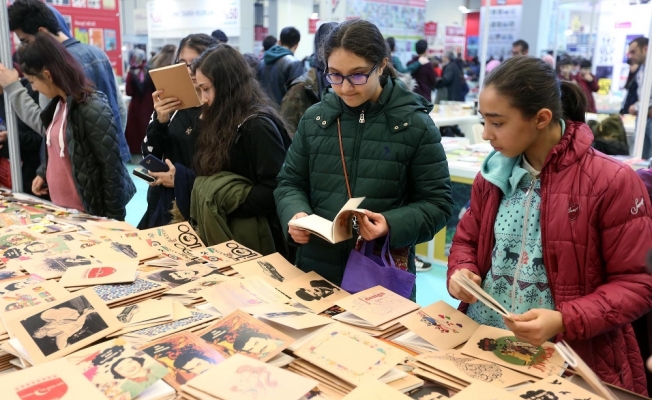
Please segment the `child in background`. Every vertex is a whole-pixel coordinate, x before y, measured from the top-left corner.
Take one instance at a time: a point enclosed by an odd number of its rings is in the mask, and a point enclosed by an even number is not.
[[[573,82],[559,81],[553,69],[542,60],[529,57],[514,57],[501,64],[487,78],[479,99],[481,113],[486,121],[483,139],[490,141],[495,150],[487,157],[473,186],[470,208],[459,223],[451,251],[448,275],[459,272],[474,280],[513,314],[514,322],[504,319],[474,298],[449,279],[449,293],[463,302],[461,309],[477,322],[511,330],[518,339],[538,346],[548,340],[566,340],[603,381],[642,394],[647,394],[643,363],[631,323],[652,309],[652,277],[646,273],[645,257],[652,244],[652,211],[646,188],[631,168],[592,149],[593,136],[584,121],[586,99],[581,88]]]

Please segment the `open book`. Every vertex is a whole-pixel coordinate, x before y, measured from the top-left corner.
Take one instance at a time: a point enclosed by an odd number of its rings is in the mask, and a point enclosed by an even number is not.
[[[459,272],[455,272],[451,278],[453,280],[465,290],[487,306],[495,311],[500,315],[514,322],[514,320],[510,313],[498,302],[479,286],[472,280],[468,278]]]
[[[362,197],[349,199],[336,216],[332,222],[315,214],[294,220],[289,221],[289,225],[307,230],[314,234],[331,243],[335,244],[352,238],[352,226],[351,222],[354,212],[364,213],[364,210],[358,208],[365,198]]]
[[[603,384],[595,373],[591,369],[575,352],[564,340],[555,344],[555,348],[557,351],[563,358],[591,387],[599,395],[608,400],[616,400],[618,399],[607,386]]]

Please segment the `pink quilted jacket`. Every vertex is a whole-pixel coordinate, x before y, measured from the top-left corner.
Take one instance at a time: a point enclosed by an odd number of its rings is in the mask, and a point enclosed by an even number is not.
[[[541,176],[542,182],[541,226],[545,267],[557,310],[562,313],[566,332],[555,339],[565,339],[597,374],[604,381],[643,395],[647,393],[643,362],[631,323],[652,309],[652,277],[646,273],[645,255],[652,247],[652,208],[647,191],[641,180],[631,168],[590,148],[593,138],[590,128],[585,124],[569,122],[561,141],[550,153],[544,165]],[[484,278],[491,267],[491,254],[494,244],[494,222],[502,195],[501,191],[478,174],[472,189],[471,207],[459,223],[448,262],[448,278],[457,270],[466,268]],[[465,310],[467,305],[461,304],[460,309]]]

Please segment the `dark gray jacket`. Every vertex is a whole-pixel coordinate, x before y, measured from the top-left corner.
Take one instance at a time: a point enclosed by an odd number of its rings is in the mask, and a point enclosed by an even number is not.
[[[268,95],[277,105],[280,108],[283,98],[287,92],[287,89],[293,81],[304,73],[304,67],[302,62],[295,57],[290,50],[277,44],[265,52],[263,60],[261,60],[257,68],[258,79]]]
[[[76,103],[70,95],[66,100],[67,106],[66,146],[71,161],[73,180],[85,209],[89,214],[123,220],[126,215],[126,205],[135,193],[136,189],[121,159],[117,136],[119,131],[105,94],[95,91],[85,103]],[[41,114],[43,126],[48,127],[52,121],[60,97],[56,97]],[[45,180],[47,164],[47,152],[45,152],[45,161],[36,173]]]

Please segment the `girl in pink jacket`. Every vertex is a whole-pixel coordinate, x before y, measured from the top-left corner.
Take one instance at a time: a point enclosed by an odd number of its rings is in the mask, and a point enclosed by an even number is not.
[[[528,57],[514,57],[501,64],[486,79],[479,99],[480,111],[485,119],[484,138],[496,149],[486,159],[473,185],[470,208],[459,223],[449,258],[449,277],[458,270],[478,283],[513,315],[515,322],[504,319],[449,280],[449,293],[463,302],[461,309],[478,322],[511,330],[518,339],[538,346],[548,340],[566,340],[598,375],[604,381],[641,394],[647,394],[643,362],[631,323],[652,309],[652,277],[646,273],[645,255],[652,247],[652,210],[645,186],[631,168],[590,148],[593,138],[584,116],[587,100],[580,87],[570,82],[560,82],[552,68],[542,60]]]

